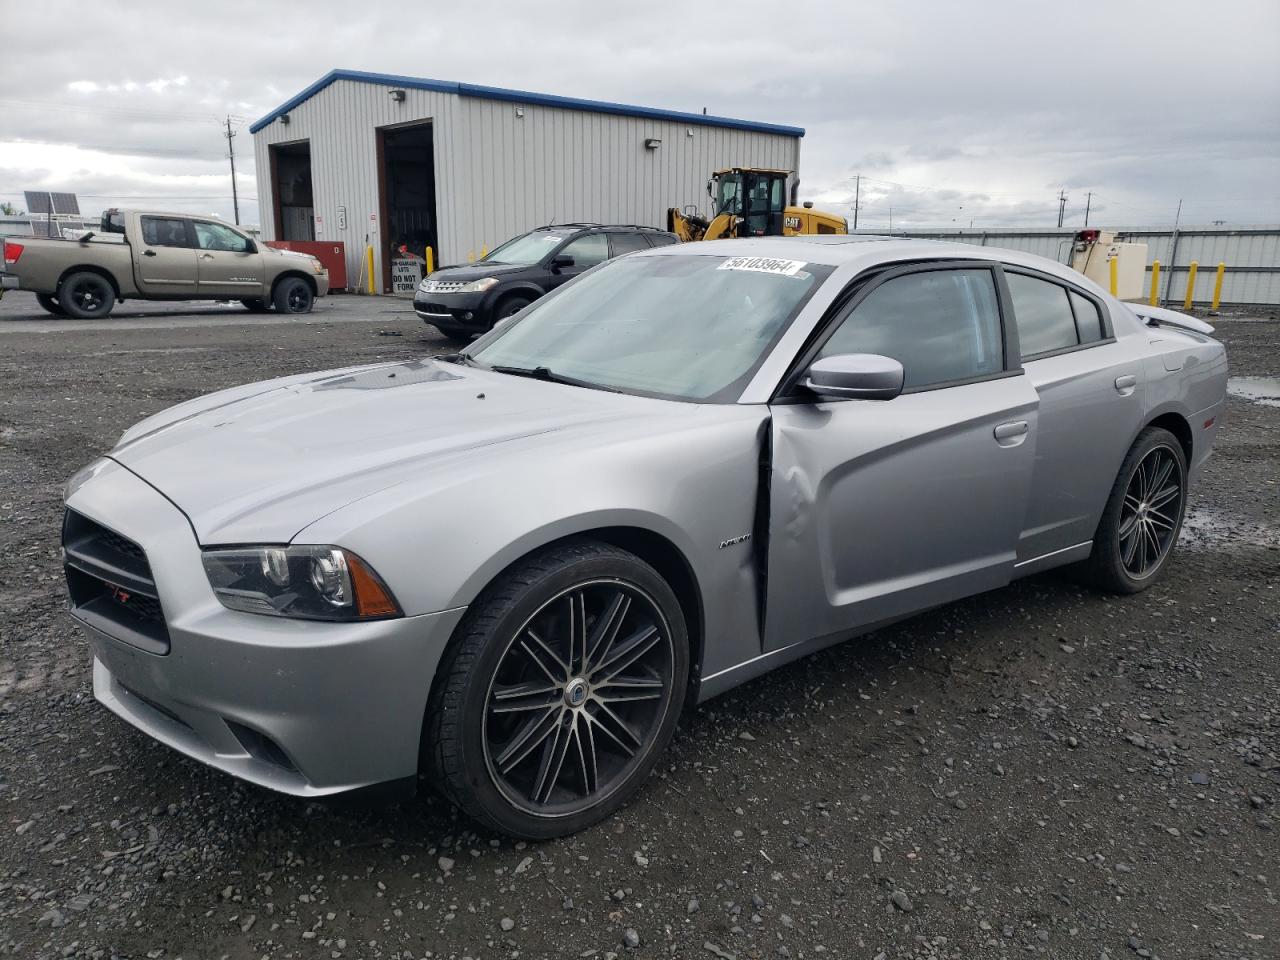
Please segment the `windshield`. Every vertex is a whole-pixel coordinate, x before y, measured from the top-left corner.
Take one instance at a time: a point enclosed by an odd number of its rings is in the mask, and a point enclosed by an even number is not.
[[[531,265],[540,261],[565,239],[567,234],[550,230],[538,230],[512,239],[501,245],[480,260],[482,262],[522,265]]]
[[[732,403],[783,331],[832,268],[827,266],[759,257],[724,257],[691,255],[636,256],[607,262],[553,295],[526,308],[517,320],[476,343],[469,355],[484,365],[533,370],[537,367],[561,377],[626,392],[677,399]]]

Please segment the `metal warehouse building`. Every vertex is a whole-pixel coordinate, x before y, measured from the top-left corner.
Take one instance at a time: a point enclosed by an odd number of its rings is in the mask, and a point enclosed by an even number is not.
[[[736,165],[799,170],[801,128],[426,79],[336,69],[252,125],[262,232],[265,240],[343,240],[352,284],[359,277],[366,244],[375,250],[374,278],[389,290],[391,253],[403,244],[419,255],[431,244],[438,264],[463,261],[525,230],[547,223],[577,221],[664,226],[667,208],[694,204],[706,211],[706,181],[713,170]]]

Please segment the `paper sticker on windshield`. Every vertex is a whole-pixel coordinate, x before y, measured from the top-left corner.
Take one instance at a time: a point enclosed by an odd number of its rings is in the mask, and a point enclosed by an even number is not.
[[[547,236],[543,238],[545,243],[559,243],[562,238],[558,236]]]
[[[806,261],[760,257],[743,257],[727,258],[717,269],[722,270],[738,270],[767,273],[793,277],[797,275],[802,268],[806,266]]]

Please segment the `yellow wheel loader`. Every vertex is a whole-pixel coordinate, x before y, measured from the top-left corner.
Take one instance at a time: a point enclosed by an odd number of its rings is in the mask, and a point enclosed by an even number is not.
[[[834,214],[813,210],[810,202],[801,207],[787,206],[786,199],[789,171],[777,169],[734,167],[714,172],[708,183],[708,193],[712,197],[714,212],[709,221],[701,216],[693,206],[669,209],[667,228],[683,241],[710,240],[736,237],[844,234],[848,232],[845,218]]]

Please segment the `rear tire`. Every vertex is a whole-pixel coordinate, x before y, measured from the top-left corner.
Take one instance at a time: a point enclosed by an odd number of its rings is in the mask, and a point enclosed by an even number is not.
[[[116,297],[111,282],[98,273],[83,271],[72,274],[59,285],[58,304],[67,316],[82,319],[96,319],[108,316],[114,306]]]
[[[288,314],[304,314],[311,311],[314,300],[314,295],[310,286],[305,280],[297,277],[287,277],[278,282],[273,293],[273,302],[277,312]]]
[[[262,298],[247,298],[240,301],[249,311],[257,313],[268,312],[270,307],[266,300]]]
[[[36,293],[36,299],[39,305],[46,311],[54,316],[65,317],[66,313],[62,308],[57,299],[53,295],[41,293]]]
[[[1187,483],[1187,463],[1181,444],[1170,432],[1158,427],[1148,427],[1140,433],[1123,462],[1100,521],[1090,557],[1083,563],[1083,571],[1095,585],[1110,592],[1132,594],[1146,589],[1159,579],[1176,545],[1185,510]]]
[[[518,838],[544,839],[572,834],[607,817],[638,791],[671,738],[684,702],[689,672],[688,636],[681,608],[671,588],[653,568],[628,552],[597,541],[579,540],[552,547],[520,562],[484,591],[461,623],[439,667],[424,722],[422,766],[430,779],[458,806],[484,825]]]

